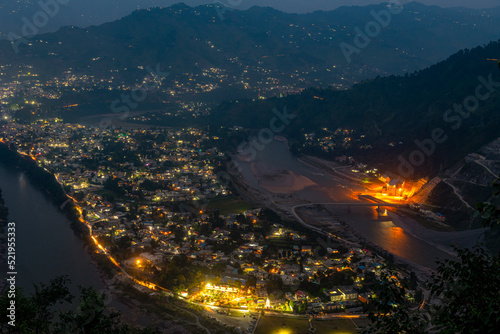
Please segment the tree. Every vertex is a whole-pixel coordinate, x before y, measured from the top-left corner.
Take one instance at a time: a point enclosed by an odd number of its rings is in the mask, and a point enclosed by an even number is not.
[[[153,250],[158,248],[159,246],[159,244],[157,240],[153,239],[150,241],[150,245]]]
[[[500,228],[500,209],[494,205],[489,203],[480,203],[476,205],[476,210],[474,213],[474,217],[480,217],[481,220],[484,227],[490,227],[491,231],[495,234],[497,234]],[[498,178],[492,183],[493,189],[493,195],[496,199],[496,197],[500,196],[500,178]]]
[[[433,332],[443,334],[466,333],[464,334],[497,333],[500,326],[500,300],[497,295],[500,288],[500,258],[491,254],[481,245],[477,245],[471,249],[455,249],[459,260],[447,260],[439,261],[437,270],[426,284],[431,293],[431,297],[440,298],[440,303],[424,303],[417,307],[408,303],[406,297],[407,289],[394,273],[383,277],[376,296],[371,304],[376,311],[370,313],[371,326],[367,329],[366,333],[422,333],[427,331],[430,324],[434,327]],[[481,217],[484,226],[488,226],[492,229],[497,229],[500,225],[500,209],[489,203],[482,203],[477,205],[478,209],[474,215]],[[493,183],[493,195],[497,198],[500,194],[500,178]]]
[[[73,195],[74,198],[79,202],[83,201],[83,200],[85,196],[84,192],[75,192]]]
[[[302,314],[305,313],[307,307],[307,303],[303,301],[298,304],[297,309],[298,313]]]
[[[112,311],[110,315],[105,315],[106,306],[105,305],[105,295],[98,292],[91,288],[85,288],[81,287],[80,290],[81,295],[79,307],[76,311],[70,311],[59,314],[61,320],[56,326],[55,333],[106,333],[126,333],[128,326],[120,322],[119,318],[120,314]]]
[[[189,259],[186,254],[177,254],[179,255],[175,255],[172,259],[172,264],[180,268],[182,268],[186,267],[189,263]]]
[[[159,334],[156,330],[149,329],[140,330],[121,322],[119,312],[109,312],[106,307],[105,294],[97,292],[95,289],[80,287],[80,298],[77,310],[56,313],[54,307],[59,304],[66,304],[66,310],[73,298],[68,289],[69,280],[62,276],[51,280],[48,285],[42,284],[35,285],[35,292],[26,297],[21,289],[16,289],[15,293],[16,309],[15,328],[3,320],[0,324],[0,333],[22,333],[57,334],[61,333],[84,334],[100,334],[104,333],[115,334]],[[3,319],[7,319],[11,299],[6,291],[0,296],[0,312]]]
[[[233,241],[240,242],[241,242],[242,238],[241,233],[237,230],[232,230],[229,235],[229,239]]]
[[[301,281],[298,288],[301,290],[306,292],[311,295],[316,297],[320,297],[323,295],[321,291],[322,288],[321,285],[314,282],[310,282],[310,281],[306,279]]]
[[[120,250],[121,249],[127,249],[132,246],[131,245],[132,239],[127,235],[126,235],[122,237],[116,243]]]
[[[50,333],[50,327],[55,315],[53,307],[59,304],[71,302],[72,297],[66,285],[69,281],[67,277],[61,276],[50,281],[49,285],[41,284],[35,285],[35,291],[30,297],[26,297],[21,289],[15,289],[15,306],[16,310],[15,321],[15,327],[10,326],[5,320],[1,322],[1,332],[14,333]],[[8,295],[7,291],[2,294],[0,301],[0,312],[2,319],[7,319],[10,312],[8,308],[12,299]]]
[[[247,280],[245,284],[245,288],[255,288],[257,281],[256,277],[252,275],[248,275],[247,278]]]
[[[327,255],[327,252],[325,248],[321,247],[319,247],[319,249],[317,251],[317,255],[323,257]]]
[[[490,255],[482,246],[476,246],[471,249],[454,249],[458,254],[458,260],[446,260],[440,261],[436,272],[426,284],[433,297],[440,299],[440,303],[412,304],[407,297],[408,289],[404,282],[393,272],[382,277],[380,285],[375,289],[376,296],[369,304],[376,308],[371,312],[369,317],[372,322],[366,333],[425,333],[431,324],[436,333],[443,334],[466,333],[464,334],[497,333],[500,326],[500,300],[497,295],[500,288],[500,258]]]
[[[355,272],[354,272],[350,270],[343,270],[339,272],[334,272],[326,277],[322,277],[320,280],[321,286],[327,288],[332,288],[336,286],[345,286],[352,285],[354,282]]]
[[[271,293],[276,290],[280,290],[281,291],[283,286],[283,282],[280,276],[272,276],[271,279],[268,280],[266,284],[266,288],[268,293]]]
[[[180,244],[184,239],[186,235],[186,233],[183,227],[181,226],[177,226],[174,231],[174,241],[178,244]]]
[[[443,334],[454,333],[497,333],[500,326],[500,300],[497,295],[500,288],[500,258],[490,255],[482,246],[476,246],[471,249],[455,249],[458,255],[459,261],[445,260],[440,262],[437,272],[432,276],[429,286],[433,294],[441,297],[444,302],[440,305],[431,305],[432,323],[438,327]]]
[[[374,307],[369,313],[369,317],[371,324],[364,333],[376,334],[399,333],[418,334],[425,333],[428,326],[428,318],[421,312],[417,309],[416,311],[411,308],[414,307],[406,297],[407,287],[401,281],[397,272],[385,268],[382,272],[380,284],[374,288],[375,295],[370,301],[369,307]]]

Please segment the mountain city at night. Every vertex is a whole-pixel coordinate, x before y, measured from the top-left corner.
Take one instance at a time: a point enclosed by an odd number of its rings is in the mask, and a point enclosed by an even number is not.
[[[498,334],[500,329],[500,6],[497,0],[364,0],[120,0],[2,0],[0,8],[0,333],[13,334],[405,334]]]

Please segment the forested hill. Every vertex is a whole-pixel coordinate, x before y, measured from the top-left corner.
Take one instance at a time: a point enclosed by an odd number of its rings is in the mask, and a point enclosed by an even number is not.
[[[68,72],[126,81],[143,79],[143,67],[160,65],[161,69],[170,69],[170,79],[182,74],[202,74],[205,69],[217,69],[230,78],[261,87],[268,80],[299,87],[326,86],[333,83],[346,86],[377,75],[399,74],[425,68],[464,48],[477,46],[500,37],[500,18],[487,11],[461,10],[428,6],[412,1],[397,9],[391,8],[390,4],[344,7],[331,11],[319,11],[307,14],[287,14],[271,8],[253,7],[247,10],[227,10],[216,4],[194,7],[178,4],[170,7],[139,10],[117,21],[85,28],[65,27],[54,33],[36,34],[42,30],[24,22],[26,32],[35,33],[17,41],[13,49],[8,40],[0,40],[0,60],[8,73],[10,68],[16,75],[19,66],[29,65],[32,73],[38,73],[40,80],[53,78]],[[377,34],[360,44],[355,43],[358,29],[365,31],[368,23],[377,25],[378,19],[386,22]],[[340,46],[343,42],[360,49],[349,57],[352,62],[347,62]],[[398,13],[384,18],[373,15],[390,10]]]
[[[442,129],[442,136],[447,138],[446,142],[437,144],[434,153],[427,157],[422,165],[415,169],[415,175],[432,175],[500,136],[500,73],[496,60],[500,55],[500,42],[492,42],[485,46],[458,52],[440,63],[410,75],[379,78],[361,83],[346,91],[330,89],[309,89],[298,95],[252,102],[248,101],[225,103],[212,113],[212,123],[231,126],[236,125],[258,129],[269,126],[273,108],[281,109],[286,106],[289,112],[299,115],[283,131],[291,140],[296,151],[303,151],[303,135],[325,128],[331,129],[342,128],[354,129],[360,135],[364,135],[365,150],[354,147],[349,152],[361,161],[378,164],[396,171],[399,164],[398,155],[408,159],[411,152],[418,148],[414,141],[432,138],[433,129]],[[461,105],[466,101],[476,111],[469,114],[465,107],[461,115],[454,111],[454,105]],[[335,151],[329,154],[330,159],[336,156]],[[366,145],[372,145],[371,149],[366,149]]]

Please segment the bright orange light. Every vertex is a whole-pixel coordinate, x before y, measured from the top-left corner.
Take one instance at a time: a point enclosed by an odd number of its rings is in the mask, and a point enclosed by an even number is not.
[[[120,265],[118,263],[113,257],[109,256],[109,258],[113,264],[114,264],[118,267],[120,267]]]

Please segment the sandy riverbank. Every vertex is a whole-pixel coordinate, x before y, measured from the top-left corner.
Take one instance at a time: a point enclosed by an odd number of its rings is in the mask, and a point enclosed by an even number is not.
[[[455,245],[461,248],[469,248],[480,242],[484,242],[484,237],[485,229],[480,229],[461,231],[438,231],[424,227],[416,221],[400,213],[389,212],[389,216],[393,223],[410,235],[418,239],[428,243],[441,250],[453,256],[456,256],[451,245]],[[308,161],[313,162],[318,167],[330,174],[334,173],[348,181],[354,181],[344,173],[340,173],[335,168],[341,169],[346,167],[338,167],[338,164],[314,157],[308,157]]]
[[[292,193],[303,190],[308,187],[316,186],[319,185],[306,177],[289,170],[279,170],[271,168],[262,163],[254,162],[250,164],[252,172],[259,181],[259,186],[273,193],[291,194]]]

